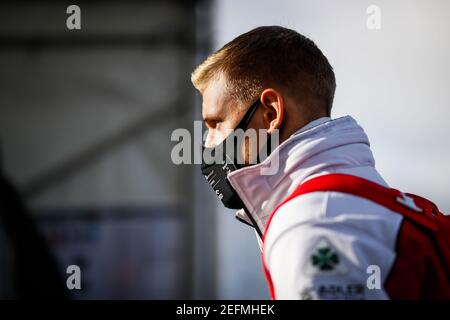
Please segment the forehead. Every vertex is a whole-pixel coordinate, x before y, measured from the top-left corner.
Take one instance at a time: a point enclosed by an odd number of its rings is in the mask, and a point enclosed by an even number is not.
[[[226,81],[222,75],[216,79],[212,80],[203,92],[202,97],[203,95],[202,112],[203,118],[209,118],[218,116],[223,114],[228,111],[229,99],[228,95],[226,93]]]

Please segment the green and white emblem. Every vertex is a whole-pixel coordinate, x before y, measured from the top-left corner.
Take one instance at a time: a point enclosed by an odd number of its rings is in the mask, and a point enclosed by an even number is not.
[[[311,262],[314,267],[318,268],[322,271],[330,271],[334,269],[339,263],[339,258],[338,254],[329,247],[324,246],[317,249],[317,251],[311,255]]]
[[[331,275],[346,273],[348,269],[345,266],[339,254],[339,251],[334,248],[325,238],[321,238],[313,248],[309,257],[305,270],[308,275],[318,274]]]

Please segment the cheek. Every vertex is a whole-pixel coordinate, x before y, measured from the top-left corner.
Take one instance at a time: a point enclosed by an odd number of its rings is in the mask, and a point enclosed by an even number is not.
[[[205,146],[209,147],[213,147],[218,145],[227,137],[227,133],[223,130],[217,129],[209,129],[207,135],[205,143]]]

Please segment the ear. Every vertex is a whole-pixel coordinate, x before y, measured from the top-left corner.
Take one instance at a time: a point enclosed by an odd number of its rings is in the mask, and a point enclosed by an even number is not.
[[[279,129],[283,121],[284,109],[284,102],[282,97],[280,93],[274,89],[269,88],[264,90],[261,94],[261,102],[264,108],[263,109],[264,115],[263,113],[264,121],[268,127],[267,131],[270,135],[275,129]]]

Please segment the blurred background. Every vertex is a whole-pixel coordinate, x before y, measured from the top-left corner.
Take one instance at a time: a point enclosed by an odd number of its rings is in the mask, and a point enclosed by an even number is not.
[[[223,209],[195,165],[173,165],[169,156],[175,143],[169,140],[175,128],[193,129],[192,121],[201,119],[201,99],[190,84],[190,73],[207,55],[240,34],[260,25],[280,25],[294,29],[315,41],[335,69],[338,84],[332,117],[350,114],[364,127],[369,136],[378,169],[392,186],[430,198],[445,212],[450,212],[450,155],[449,60],[450,2],[443,0],[421,1],[302,0],[130,1],[82,1],[72,2],[44,0],[0,2],[0,163],[1,171],[0,216],[0,298],[38,297],[51,291],[75,299],[264,299],[269,297],[263,276],[255,233],[250,228],[234,220],[234,211]],[[68,265],[78,265],[81,270],[81,290],[65,290]],[[81,7],[81,30],[68,30],[66,9],[71,3]],[[368,29],[369,5],[376,5],[381,9],[380,29]]]

